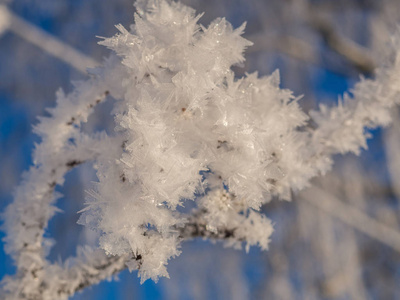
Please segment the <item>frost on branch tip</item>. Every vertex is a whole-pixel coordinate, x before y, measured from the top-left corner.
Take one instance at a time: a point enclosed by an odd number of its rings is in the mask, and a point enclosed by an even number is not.
[[[7,210],[5,226],[8,233],[6,250],[13,255],[26,281],[35,286],[32,272],[46,280],[43,232],[55,208],[47,209],[55,202],[54,185],[62,185],[64,173],[77,164],[90,160],[95,162],[98,180],[88,194],[86,205],[78,222],[100,232],[100,246],[109,257],[125,257],[118,264],[124,263],[131,269],[138,269],[142,282],[149,278],[157,281],[160,276],[168,276],[167,265],[169,259],[179,255],[182,241],[197,237],[224,240],[228,246],[249,248],[254,245],[266,250],[273,229],[270,221],[258,210],[274,196],[288,200],[292,192],[306,187],[310,179],[330,169],[334,153],[357,152],[365,146],[368,133],[365,129],[390,124],[390,107],[399,102],[399,61],[395,37],[394,63],[377,71],[376,79],[359,81],[350,95],[346,95],[337,107],[323,107],[309,114],[318,127],[311,129],[306,127],[309,117],[300,108],[291,91],[279,88],[279,72],[260,78],[256,72],[237,79],[230,67],[244,62],[243,52],[252,43],[243,38],[244,24],[235,30],[225,19],[216,19],[207,28],[197,23],[201,16],[183,4],[161,0],[137,1],[137,13],[130,30],[118,25],[119,34],[99,42],[115,53],[101,67],[91,71],[94,76],[88,82],[76,84],[75,92],[67,95],[59,92],[56,108],[51,110],[52,117],[41,119],[35,130],[43,139],[34,152],[35,163],[16,192],[15,202]],[[114,99],[115,135],[102,134],[91,136],[81,133],[80,124],[86,122],[95,105],[111,95]],[[32,229],[27,233],[20,220],[33,210]],[[184,208],[188,201],[195,201],[196,208],[189,212]],[[110,265],[110,273],[117,270]],[[82,272],[78,267],[73,272]]]
[[[88,207],[79,221],[101,231],[100,245],[108,254],[140,253],[142,258],[138,271],[142,279],[167,276],[165,265],[170,258],[179,254],[180,237],[178,229],[184,226],[188,216],[181,213],[179,207],[189,200],[196,200],[199,210],[203,209],[208,230],[217,230],[221,227],[229,227],[233,235],[226,238],[227,243],[238,245],[242,242],[267,248],[268,239],[272,229],[270,222],[256,212],[262,204],[274,194],[288,199],[290,186],[287,181],[288,167],[302,160],[285,155],[288,147],[294,151],[301,146],[297,127],[304,125],[307,117],[300,109],[290,91],[280,89],[278,74],[262,78],[252,74],[236,80],[230,66],[244,62],[243,51],[252,44],[241,36],[245,25],[235,29],[224,19],[217,19],[207,27],[196,24],[199,18],[192,9],[177,3],[168,3],[164,1],[150,1],[147,9],[139,8],[140,15],[135,15],[135,23],[129,31],[119,25],[120,34],[100,42],[117,53],[125,68],[126,76],[122,82],[123,98],[117,104],[116,112],[117,134],[124,137],[124,148],[121,157],[100,161],[98,171],[99,181],[87,202]],[[219,200],[217,194],[227,189],[235,198],[227,197],[226,210],[206,203]],[[236,201],[241,205],[233,208]]]

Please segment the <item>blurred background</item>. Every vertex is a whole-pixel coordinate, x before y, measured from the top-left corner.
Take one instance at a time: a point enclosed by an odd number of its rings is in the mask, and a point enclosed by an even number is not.
[[[104,282],[75,295],[72,299],[400,299],[400,119],[397,111],[393,111],[394,125],[389,129],[372,131],[367,150],[358,155],[337,156],[335,167],[329,174],[313,181],[313,186],[301,193],[293,195],[293,202],[275,200],[263,207],[263,211],[276,224],[268,252],[253,248],[248,252],[224,248],[222,244],[198,240],[184,243],[181,255],[169,263],[170,279],[163,278],[156,284],[150,280],[140,285],[136,273],[122,272],[118,281]],[[195,8],[198,13],[206,12],[200,21],[204,26],[217,17],[224,17],[236,27],[247,21],[245,37],[255,43],[247,52],[245,65],[234,67],[238,77],[257,70],[260,75],[268,75],[276,69],[280,70],[282,87],[290,89],[297,95],[304,95],[300,103],[305,111],[318,108],[319,103],[336,104],[339,96],[353,87],[360,77],[372,77],[375,66],[383,63],[387,53],[387,45],[400,20],[400,0],[187,0],[182,2]],[[54,106],[56,91],[61,88],[68,92],[72,89],[71,81],[86,79],[85,66],[93,66],[109,55],[109,50],[97,44],[100,36],[113,36],[117,31],[114,25],[120,23],[127,28],[133,21],[134,8],[131,0],[98,1],[48,0],[0,0],[0,211],[12,200],[12,192],[31,163],[31,152],[38,138],[31,133],[38,115],[46,115],[45,108]],[[83,165],[68,174],[64,187],[57,189],[64,195],[57,203],[62,210],[51,221],[47,235],[57,240],[48,257],[52,261],[64,261],[75,254],[77,245],[96,245],[96,235],[77,224],[78,212],[84,207],[85,190],[96,177],[90,165]],[[108,117],[111,103],[103,103],[85,126],[89,130],[113,130],[112,119]],[[0,253],[0,277],[16,272],[1,246]]]

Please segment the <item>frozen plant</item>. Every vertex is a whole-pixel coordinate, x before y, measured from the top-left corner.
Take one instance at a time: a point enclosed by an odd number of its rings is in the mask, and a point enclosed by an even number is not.
[[[252,43],[241,37],[245,26],[234,29],[224,18],[215,20],[207,27],[197,24],[200,17],[190,8],[181,4],[164,0],[150,0],[136,2],[135,24],[128,30],[118,24],[119,34],[99,42],[114,52],[99,68],[90,70],[91,80],[75,84],[75,90],[69,94],[58,92],[56,108],[49,109],[50,117],[41,118],[34,131],[42,138],[34,153],[34,164],[24,176],[21,185],[16,189],[14,202],[5,211],[6,250],[15,260],[18,273],[3,280],[3,296],[12,299],[64,299],[87,286],[94,284],[117,273],[124,268],[137,269],[142,282],[149,278],[156,281],[161,276],[168,276],[167,261],[179,255],[181,242],[197,237],[222,241],[235,248],[257,246],[266,251],[273,228],[270,221],[258,210],[274,197],[290,201],[292,192],[305,188],[311,178],[323,174],[331,168],[333,154],[355,152],[366,147],[367,129],[388,125],[390,121],[390,109],[400,102],[400,72],[399,37],[393,37],[391,62],[377,70],[374,80],[361,80],[349,95],[345,95],[337,107],[322,106],[308,115],[302,111],[291,91],[279,88],[279,72],[259,78],[256,72],[237,79],[231,67],[244,62],[243,51]],[[99,250],[81,249],[78,256],[62,265],[47,261],[46,256],[51,243],[43,237],[49,220],[57,210],[54,203],[58,196],[53,189],[63,183],[65,173],[82,163],[92,161],[97,171],[98,181],[89,192],[79,223],[100,232]],[[97,105],[104,101],[114,101],[115,133],[111,136],[104,133],[89,135],[82,132],[81,128]],[[188,212],[182,208],[194,201],[196,208]],[[309,126],[311,118],[315,126]]]

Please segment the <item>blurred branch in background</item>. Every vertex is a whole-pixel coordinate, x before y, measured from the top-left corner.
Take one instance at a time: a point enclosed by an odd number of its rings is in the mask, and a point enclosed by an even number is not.
[[[388,166],[390,177],[390,182],[394,193],[393,193],[392,197],[400,200],[400,150],[399,152],[400,146],[400,119],[399,110],[395,109],[393,112],[393,116],[394,122],[393,126],[387,129],[384,137],[386,154],[390,163]]]
[[[88,68],[92,68],[99,65],[95,60],[81,53],[72,47],[41,29],[16,15],[4,5],[0,5],[0,34],[4,31],[9,30],[25,40],[42,49],[42,50],[66,63],[86,75]]]
[[[307,201],[319,209],[365,234],[394,249],[400,253],[400,231],[396,229],[396,230],[370,217],[356,208],[339,200],[319,187],[313,186],[301,192],[299,201]]]
[[[317,13],[311,11],[309,15],[310,16],[309,21],[310,25],[319,33],[326,44],[331,49],[340,55],[347,60],[349,64],[354,66],[360,73],[368,75],[372,75],[374,70],[376,66],[372,58],[367,49],[362,47],[349,39],[337,33],[337,32],[330,22],[326,20],[322,17],[319,17]]]

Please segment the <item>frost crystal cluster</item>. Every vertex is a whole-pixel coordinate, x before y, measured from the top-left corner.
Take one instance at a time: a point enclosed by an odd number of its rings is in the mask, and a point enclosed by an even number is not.
[[[280,89],[278,73],[259,78],[256,72],[237,79],[231,67],[244,61],[243,52],[252,43],[241,37],[245,26],[235,29],[224,19],[216,19],[207,28],[197,23],[201,16],[182,4],[160,0],[138,2],[134,25],[128,30],[118,24],[119,34],[100,42],[115,53],[100,68],[92,70],[93,78],[76,86],[75,90],[67,95],[60,92],[57,97],[57,106],[50,110],[51,117],[41,119],[35,130],[43,139],[34,152],[34,165],[26,174],[15,194],[15,202],[9,206],[5,215],[7,250],[15,260],[19,271],[16,276],[7,278],[3,284],[8,293],[31,299],[38,295],[46,300],[65,297],[84,287],[112,275],[126,266],[138,270],[142,281],[168,275],[166,267],[168,260],[180,254],[180,245],[185,240],[197,237],[224,240],[227,245],[236,247],[257,245],[266,250],[273,229],[270,221],[258,210],[274,196],[290,201],[291,192],[304,188],[310,179],[330,169],[333,154],[359,151],[360,147],[366,147],[366,127],[372,128],[390,123],[389,109],[399,102],[399,58],[396,51],[392,64],[377,71],[376,80],[363,80],[355,87],[351,97],[346,95],[337,107],[323,107],[310,114],[317,127],[308,127],[309,116],[302,111],[291,91]],[[95,161],[98,181],[91,190],[79,222],[101,232],[99,244],[104,253],[82,251],[81,255],[64,266],[50,264],[45,258],[47,241],[43,237],[48,221],[57,209],[51,205],[57,197],[53,187],[63,184],[63,176],[70,169],[86,161]],[[105,134],[87,135],[80,128],[99,102],[115,100],[114,110],[115,134],[111,136]]]

